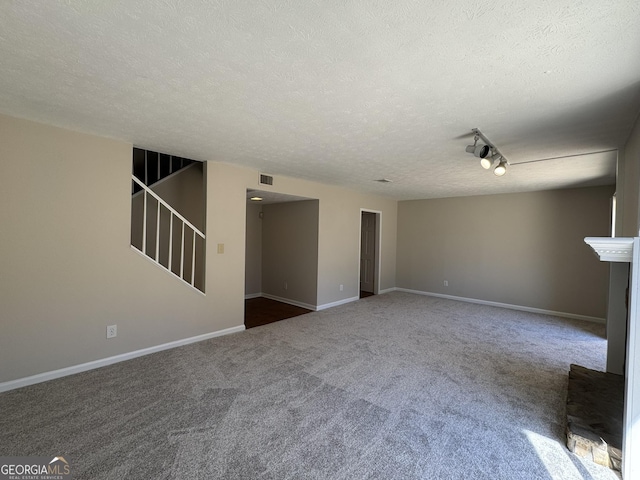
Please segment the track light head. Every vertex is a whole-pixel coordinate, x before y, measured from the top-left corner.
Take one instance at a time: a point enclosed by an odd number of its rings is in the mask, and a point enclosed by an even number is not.
[[[497,176],[501,176],[505,175],[507,168],[506,169],[507,164],[505,160],[503,158],[498,165],[494,170],[494,174]]]
[[[494,150],[492,150],[492,154],[490,157],[488,156],[482,159],[481,159],[480,163],[483,168],[487,170],[491,168],[491,167],[494,163],[499,161],[503,158],[501,154],[497,153],[496,154]]]
[[[489,146],[481,143],[480,144],[468,145],[466,148],[466,152],[471,153],[475,156],[482,159],[486,158],[489,154],[491,150]]]
[[[490,168],[493,163],[492,158],[488,157],[486,157],[482,159],[481,158],[480,163],[482,167],[483,168],[487,170]]]

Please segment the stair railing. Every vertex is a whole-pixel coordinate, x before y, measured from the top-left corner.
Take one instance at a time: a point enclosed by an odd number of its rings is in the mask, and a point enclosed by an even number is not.
[[[198,290],[203,292],[203,288],[196,286],[196,235],[202,239],[204,246],[205,234],[196,227],[148,187],[133,174],[131,179],[144,190],[142,222],[142,250],[132,244],[132,247],[139,251],[160,266]],[[170,213],[170,220],[168,240],[168,262],[167,266],[163,265],[160,260],[160,239],[161,235],[160,228],[160,215],[162,206]],[[149,195],[157,202],[155,225],[155,246],[154,251],[147,252],[147,222],[148,200]],[[179,274],[173,271],[174,229],[176,228],[180,229],[180,253]],[[185,259],[185,228],[191,229],[193,233],[192,237],[191,254],[191,259]],[[185,262],[190,260],[191,264],[190,273],[190,278],[185,278]]]

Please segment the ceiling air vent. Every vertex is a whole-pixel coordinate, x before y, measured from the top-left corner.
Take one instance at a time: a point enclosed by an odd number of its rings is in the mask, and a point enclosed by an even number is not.
[[[264,174],[260,174],[260,176],[259,183],[262,185],[273,185],[273,177],[269,175]]]

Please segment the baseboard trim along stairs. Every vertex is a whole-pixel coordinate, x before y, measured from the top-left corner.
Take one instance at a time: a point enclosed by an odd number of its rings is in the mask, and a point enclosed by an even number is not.
[[[0,383],[0,393],[35,384],[102,367],[154,353],[185,345],[202,341],[224,335],[240,332],[245,330],[245,326],[243,325],[183,339],[114,356],[43,373],[10,381]]]

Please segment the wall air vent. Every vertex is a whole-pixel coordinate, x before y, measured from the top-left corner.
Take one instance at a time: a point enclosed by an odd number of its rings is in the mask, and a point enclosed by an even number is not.
[[[259,183],[262,185],[268,185],[272,186],[273,184],[273,177],[269,175],[264,174],[260,174],[260,176]]]

